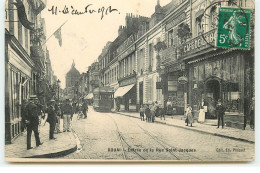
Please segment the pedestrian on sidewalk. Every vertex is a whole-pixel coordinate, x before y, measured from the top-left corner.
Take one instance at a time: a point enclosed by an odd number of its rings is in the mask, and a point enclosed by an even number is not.
[[[162,119],[163,117],[165,121],[165,118],[166,108],[162,107],[164,106],[162,105],[159,106],[159,112],[158,110],[160,117],[161,121]]]
[[[26,108],[28,104],[28,100],[26,99],[24,99],[22,103],[21,112],[21,119],[22,117],[21,126],[21,132],[23,133],[25,131],[26,127]]]
[[[216,109],[218,121],[218,127],[216,128],[219,128],[220,122],[221,120],[222,124],[222,128],[224,128],[224,120],[225,110],[226,110],[222,103],[221,99],[219,99],[217,105],[216,104]]]
[[[55,100],[53,99],[50,100],[50,105],[47,110],[48,115],[47,122],[48,122],[50,126],[49,133],[49,139],[52,140],[57,138],[54,138],[54,132],[57,121],[56,117],[57,113],[56,115],[55,104]]]
[[[31,138],[32,130],[34,133],[36,144],[37,147],[43,144],[43,143],[40,142],[38,126],[39,126],[39,108],[36,104],[37,100],[38,100],[36,96],[34,95],[30,97],[30,100],[28,104],[25,109],[26,109],[26,112],[25,121],[27,125],[27,150],[28,150],[32,149],[31,144]]]
[[[141,105],[140,110],[140,115],[141,121],[145,121],[144,116],[144,112],[145,110],[143,105]]]
[[[71,120],[73,113],[73,108],[71,104],[70,103],[69,99],[66,99],[66,103],[62,106],[62,110],[63,122],[63,132],[70,132],[71,130]]]
[[[150,122],[151,120],[151,112],[148,104],[147,106],[146,104],[145,109],[146,122]]]
[[[190,123],[191,128],[192,126],[193,121],[194,123],[194,118],[192,112],[192,108],[188,103],[186,111],[186,118],[185,123],[186,121],[186,125],[187,127]]]
[[[82,110],[84,115],[84,119],[88,118],[87,117],[88,105],[86,101],[84,100],[83,99]]]
[[[55,128],[55,132],[56,134],[61,133],[60,126],[60,120],[62,115],[61,110],[60,104],[58,100],[55,105],[56,115],[57,122]]]
[[[152,103],[150,110],[151,110],[151,120],[153,123],[155,119],[156,109],[155,103]]]
[[[205,105],[205,101],[203,98],[202,101],[199,105],[200,110],[199,115],[198,122],[200,123],[204,123],[205,121],[205,115],[207,107],[206,103]]]
[[[159,105],[157,101],[156,100],[154,105],[155,107],[155,116],[158,117],[159,115]]]

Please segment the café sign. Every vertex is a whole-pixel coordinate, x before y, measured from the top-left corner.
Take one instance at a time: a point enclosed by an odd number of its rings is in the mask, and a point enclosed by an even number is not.
[[[184,44],[183,49],[182,55],[185,56],[202,51],[203,50],[212,47],[211,45],[215,43],[216,35],[216,29],[214,29],[206,33],[202,34],[199,36],[189,41]]]

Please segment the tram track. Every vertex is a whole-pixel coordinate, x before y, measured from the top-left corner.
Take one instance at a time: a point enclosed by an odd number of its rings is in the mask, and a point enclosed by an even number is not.
[[[137,126],[143,130],[145,134],[149,136],[160,145],[165,149],[170,148],[176,148],[177,150],[177,147],[174,147],[166,143],[166,142],[159,139],[143,128],[138,124],[136,124]],[[175,152],[170,151],[168,152],[178,160],[183,160],[181,159],[177,156],[175,156],[177,155],[173,153]],[[192,155],[188,153],[184,153],[187,155],[188,155],[197,160],[202,160],[200,159],[199,158]]]
[[[113,118],[111,117],[113,116],[108,115],[110,116],[114,123],[116,127],[117,134],[119,138],[122,149],[123,158],[126,160],[130,159],[128,158],[127,158],[125,149],[124,148],[123,144],[125,144],[128,148],[132,148],[126,141],[124,137],[120,132],[117,124],[115,119]],[[137,156],[142,160],[146,160],[144,157],[134,150],[131,150],[131,152],[135,154]]]

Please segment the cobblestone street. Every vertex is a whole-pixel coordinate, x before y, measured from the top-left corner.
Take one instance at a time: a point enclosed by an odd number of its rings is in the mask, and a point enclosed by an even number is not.
[[[163,124],[148,123],[135,118],[133,118],[113,113],[99,113],[90,108],[87,119],[82,119],[78,120],[74,114],[72,126],[80,141],[80,145],[78,151],[64,157],[66,159],[71,159],[112,160],[155,160],[208,161],[246,161],[253,160],[254,156],[254,145],[256,144],[235,140],[229,139],[208,134],[204,134],[197,131],[188,130],[180,128],[168,126]]]

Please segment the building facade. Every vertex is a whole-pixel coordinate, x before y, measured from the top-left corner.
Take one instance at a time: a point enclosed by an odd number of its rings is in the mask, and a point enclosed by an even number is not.
[[[243,129],[245,125],[247,117],[250,111],[249,105],[252,104],[252,99],[254,96],[254,79],[252,78],[254,73],[254,47],[251,43],[251,49],[247,51],[243,51],[232,49],[225,49],[213,47],[208,44],[207,43],[215,43],[215,38],[217,38],[216,25],[214,25],[216,19],[213,16],[217,15],[216,10],[216,5],[211,5],[215,1],[199,1],[192,1],[190,9],[191,9],[191,15],[192,37],[182,45],[181,54],[187,66],[189,79],[188,80],[188,102],[192,105],[195,111],[199,111],[199,106],[203,98],[209,107],[206,114],[206,119],[217,119],[215,105],[220,98],[226,107],[225,118],[225,126]],[[217,5],[222,6],[249,8],[254,8],[251,2],[244,0],[235,0],[231,2],[222,2]],[[198,23],[200,19],[206,20],[204,22],[209,25],[200,26]],[[205,11],[205,15],[210,17],[203,19],[202,15],[201,10]],[[194,44],[199,42],[202,43],[195,46],[189,46]],[[207,42],[205,43],[205,37]]]
[[[66,89],[65,87],[67,98],[65,99],[76,99],[76,100],[78,99],[79,91],[79,86],[80,82],[79,84],[80,78],[80,72],[76,69],[74,59],[73,62],[71,66],[71,68],[67,73],[65,78],[66,80]]]
[[[22,1],[7,0],[5,6],[6,15],[5,18],[5,86],[5,139],[6,143],[11,143],[16,137],[20,135],[23,127],[22,121],[23,117],[22,110],[22,106],[24,106],[25,100],[29,99],[30,95],[36,95],[40,98],[39,93],[40,89],[39,84],[39,80],[45,73],[45,69],[46,67],[44,51],[41,46],[45,39],[45,32],[41,32],[45,26],[45,24],[41,17],[41,12],[45,7],[45,3],[42,1],[30,1],[20,0]],[[18,17],[18,7],[24,6],[27,19],[21,18]],[[43,68],[38,69],[38,62],[41,62]],[[28,26],[27,20],[35,24],[32,26]],[[36,45],[37,49],[34,49]],[[41,102],[43,105],[42,99]]]
[[[244,0],[223,1],[219,2],[214,0],[181,0],[179,1],[172,1],[168,4],[164,6],[160,6],[160,1],[157,1],[154,14],[149,18],[127,14],[126,19],[126,26],[120,26],[118,32],[119,36],[114,41],[108,45],[99,58],[101,69],[100,73],[102,84],[106,86],[113,86],[115,90],[114,98],[120,103],[120,109],[128,111],[139,109],[140,105],[145,104],[150,105],[156,101],[164,107],[171,106],[167,114],[172,115],[183,115],[188,104],[192,105],[195,117],[198,117],[199,108],[203,98],[206,103],[208,109],[206,115],[206,119],[216,119],[216,114],[215,107],[217,100],[221,99],[226,106],[225,124],[230,127],[242,128],[245,124],[254,95],[254,34],[251,35],[251,46],[250,50],[242,52],[234,49],[222,49],[214,46],[217,28],[218,8],[222,6],[240,8],[254,8],[252,1]],[[135,27],[131,27],[132,20],[136,23]]]

